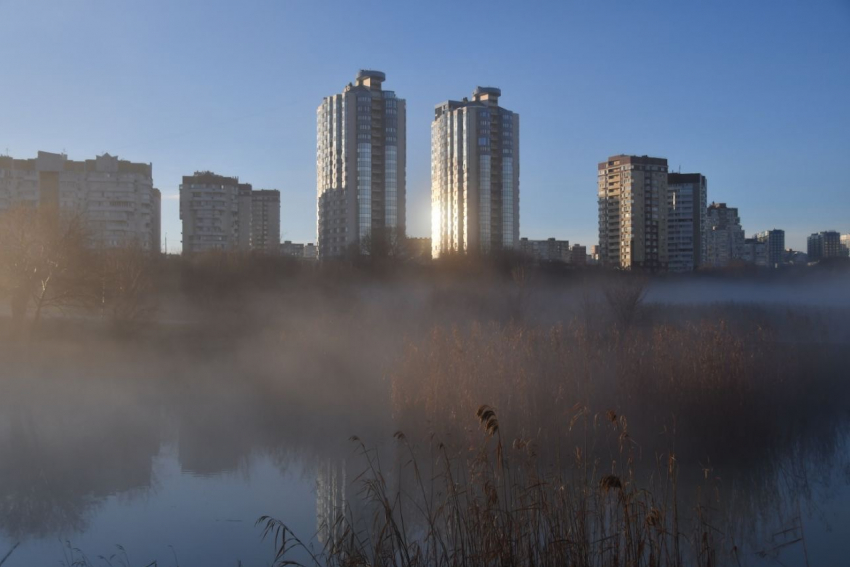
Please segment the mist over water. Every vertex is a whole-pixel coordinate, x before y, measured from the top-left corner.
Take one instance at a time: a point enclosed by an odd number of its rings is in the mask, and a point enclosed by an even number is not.
[[[92,561],[123,546],[133,565],[159,560],[161,565],[270,565],[275,551],[254,524],[261,514],[279,518],[319,550],[323,519],[345,507],[366,514],[368,506],[358,504],[358,477],[366,463],[351,435],[381,456],[391,482],[404,486],[402,451],[392,434],[401,430],[426,469],[435,442],[442,442],[460,459],[485,437],[473,410],[482,403],[496,406],[503,435],[532,442],[541,467],[554,466],[589,430],[599,462],[616,455],[620,431],[604,424],[608,409],[627,420],[639,477],[650,479],[660,457],[675,448],[682,477],[682,500],[709,489],[722,495],[724,522],[736,517],[746,563],[759,564],[758,550],[797,565],[803,547],[775,534],[804,529],[811,564],[828,564],[850,552],[840,527],[850,522],[847,365],[850,342],[850,281],[845,274],[809,280],[764,282],[697,278],[652,280],[625,333],[610,335],[619,320],[604,276],[560,279],[529,271],[508,277],[398,275],[378,278],[350,275],[344,280],[305,274],[275,289],[203,290],[174,286],[161,289],[156,320],[134,337],[116,336],[93,320],[64,316],[47,320],[37,340],[11,340],[0,343],[0,556],[20,541],[4,566],[45,565],[75,557],[62,541],[80,549]],[[713,376],[748,375],[748,382],[708,383],[692,391],[684,383],[689,367],[717,363]]]

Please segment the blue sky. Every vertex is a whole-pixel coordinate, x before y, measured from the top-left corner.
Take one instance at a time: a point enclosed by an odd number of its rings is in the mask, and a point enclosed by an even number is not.
[[[586,244],[596,243],[596,164],[612,154],[628,153],[667,157],[672,169],[706,174],[710,199],[739,206],[746,234],[773,227],[786,229],[788,245],[804,249],[806,234],[824,229],[850,230],[850,0],[771,1],[481,2],[214,0],[0,0],[0,151],[25,159],[39,150],[67,152],[71,159],[85,159],[107,151],[126,159],[153,163],[155,185],[163,191],[163,226],[171,250],[179,250],[180,228],[177,194],[181,176],[204,168],[282,192],[282,238],[297,241],[315,240],[315,110],[323,97],[340,91],[362,67],[387,72],[386,86],[408,101],[408,233],[428,236],[430,212],[430,124],[436,103],[469,95],[476,85],[500,86],[504,106],[521,114],[521,234],[533,238],[557,237]]]

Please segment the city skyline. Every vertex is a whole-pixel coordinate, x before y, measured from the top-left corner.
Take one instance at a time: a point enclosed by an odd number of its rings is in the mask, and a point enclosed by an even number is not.
[[[839,103],[850,95],[850,73],[837,63],[850,57],[850,41],[840,32],[850,20],[850,9],[837,1],[806,8],[780,2],[769,13],[752,6],[681,8],[672,3],[655,3],[655,10],[621,4],[609,13],[604,7],[512,6],[483,15],[482,25],[469,30],[458,22],[443,23],[457,41],[442,47],[427,35],[441,10],[412,7],[391,11],[377,10],[375,16],[389,31],[395,49],[378,50],[379,38],[348,45],[344,34],[370,17],[358,11],[330,16],[325,33],[338,38],[319,46],[308,27],[325,13],[311,5],[258,3],[246,8],[213,3],[176,5],[155,2],[125,10],[92,2],[0,2],[0,46],[9,53],[26,52],[32,65],[9,67],[8,84],[23,86],[0,93],[0,152],[24,159],[40,151],[66,152],[71,160],[108,153],[133,162],[153,163],[154,186],[162,191],[162,235],[172,251],[179,251],[180,227],[177,194],[181,176],[196,170],[210,170],[281,190],[281,240],[315,242],[315,108],[324,96],[338,91],[358,68],[378,68],[391,77],[393,88],[408,101],[408,234],[430,236],[430,124],[434,105],[482,84],[498,85],[510,94],[508,106],[523,114],[522,237],[594,243],[597,229],[594,163],[608,154],[653,155],[667,158],[671,171],[700,171],[712,180],[708,200],[735,204],[747,236],[775,227],[785,229],[788,246],[805,251],[807,235],[828,229],[849,232],[850,189],[840,166],[850,144],[842,125],[850,121],[850,111]],[[474,72],[456,59],[456,53],[473,49],[492,29],[509,30],[516,19],[526,24],[490,57],[482,57]],[[226,23],[245,40],[208,46],[203,31]],[[668,31],[628,40],[617,33],[642,22]],[[654,63],[656,74],[616,63],[625,54]],[[641,106],[634,117],[606,116],[605,107]],[[613,68],[630,89],[610,89],[606,73]],[[597,21],[615,28],[603,38],[588,24]],[[558,98],[557,113],[543,99]],[[117,24],[132,19],[130,31]],[[799,215],[804,197],[809,211]],[[221,81],[232,70],[233,81]]]

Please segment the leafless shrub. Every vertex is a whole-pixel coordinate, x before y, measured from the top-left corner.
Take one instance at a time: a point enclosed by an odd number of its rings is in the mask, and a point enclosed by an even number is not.
[[[603,289],[606,300],[614,320],[621,332],[625,333],[637,322],[646,292],[647,281],[645,277],[629,274],[624,274],[608,281]]]

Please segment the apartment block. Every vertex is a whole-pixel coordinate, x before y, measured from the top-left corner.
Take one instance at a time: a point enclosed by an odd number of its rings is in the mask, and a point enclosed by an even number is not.
[[[240,219],[239,213],[240,185],[238,177],[226,177],[207,171],[199,171],[191,176],[184,176],[180,188],[180,216],[183,228],[182,235],[183,252],[188,254],[219,250],[235,250],[240,248],[240,234],[244,243],[244,232],[240,232]],[[247,190],[244,183],[241,187],[243,198]]]
[[[590,250],[588,257],[589,263],[594,265],[599,263],[600,259],[600,249],[599,245],[591,245]]]
[[[745,238],[737,208],[729,207],[724,203],[712,203],[707,210],[706,243],[706,257],[705,266],[716,267],[726,267],[735,260],[742,258]]]
[[[767,243],[754,238],[745,238],[740,259],[745,263],[759,267],[768,267],[768,250]]]
[[[502,90],[492,87],[477,87],[473,93],[472,100],[448,101],[437,105],[431,128],[431,159],[432,255],[435,259],[447,253],[487,254],[520,247],[520,184],[519,115],[498,105]]]
[[[296,243],[289,241],[285,241],[280,244],[280,255],[288,257],[303,258],[305,245],[302,243]]]
[[[253,188],[251,184],[245,183],[239,183],[237,186],[237,224],[238,228],[237,245],[238,251],[247,252],[252,249],[252,198]]]
[[[153,187],[151,195],[151,227],[150,236],[151,240],[150,247],[151,251],[158,253],[162,252],[161,231],[161,192],[157,189]]]
[[[353,84],[349,83],[342,93],[325,98],[317,111],[317,246],[320,259],[341,256],[352,250],[369,255],[371,246],[378,239],[396,238],[405,235],[406,175],[406,103],[392,91],[382,90],[386,75],[380,71],[360,70]]]
[[[578,244],[574,244],[570,250],[570,263],[577,266],[586,265],[588,257],[586,247],[582,245]]]
[[[813,262],[831,258],[843,257],[846,256],[841,240],[842,238],[841,234],[836,231],[823,231],[818,233],[814,233],[807,238],[807,247],[808,259]]]
[[[532,259],[536,262],[556,262],[569,263],[571,254],[569,241],[552,238],[545,240],[530,240],[527,238],[521,238],[519,249],[522,254],[527,257]]]
[[[304,247],[304,258],[310,260],[318,260],[318,249],[316,245],[312,243],[307,243]]]
[[[698,173],[668,173],[668,270],[675,272],[686,272],[695,270],[702,265],[706,256],[707,196],[707,182],[705,176]]]
[[[777,229],[767,231],[763,231],[756,234],[755,238],[761,242],[766,243],[767,247],[768,263],[768,267],[773,268],[777,268],[783,265],[785,249],[785,235],[784,230]]]
[[[0,212],[19,206],[31,207],[50,206],[70,214],[82,216],[90,233],[91,245],[97,247],[115,247],[137,245],[145,249],[158,251],[160,208],[160,194],[153,186],[151,164],[130,162],[106,153],[93,159],[82,161],[68,160],[67,155],[39,151],[35,159],[17,159],[7,156],[0,156]]]
[[[280,249],[280,191],[268,189],[252,190],[251,195],[251,249],[257,251],[269,254],[278,254]]]
[[[662,271],[667,269],[669,261],[668,250],[668,167],[666,159],[644,156],[617,155],[609,157],[607,161],[598,163],[598,189],[600,261],[603,265],[625,269],[645,269],[653,271]]]
[[[850,234],[843,234],[840,238],[841,245],[844,251],[843,254],[845,257],[850,256]]]

